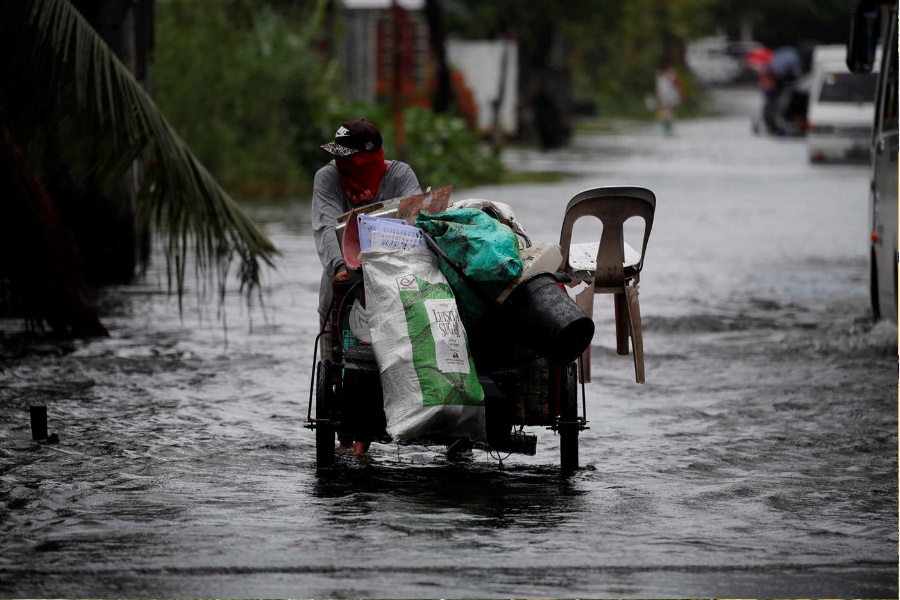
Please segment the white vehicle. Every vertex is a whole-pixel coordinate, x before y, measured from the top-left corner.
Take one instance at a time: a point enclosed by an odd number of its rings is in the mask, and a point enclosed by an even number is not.
[[[896,323],[898,319],[898,208],[898,104],[898,0],[880,1],[864,0],[859,3],[854,15],[847,55],[847,63],[854,73],[870,73],[878,64],[875,46],[880,42],[884,48],[880,63],[873,134],[871,138],[871,177],[869,206],[870,242],[870,285],[872,309],[876,319],[884,318]]]
[[[745,81],[755,81],[756,76],[745,60],[745,54],[752,49],[761,47],[760,43],[749,41],[731,41],[722,36],[702,38],[691,42],[687,45],[685,55],[685,62],[699,84],[708,86],[725,85]]]
[[[876,73],[851,73],[846,64],[846,47],[842,45],[816,47],[813,54],[812,75],[807,121],[807,146],[809,159],[813,162],[860,160],[868,160],[870,156],[870,143],[875,110],[875,96],[877,77]]]

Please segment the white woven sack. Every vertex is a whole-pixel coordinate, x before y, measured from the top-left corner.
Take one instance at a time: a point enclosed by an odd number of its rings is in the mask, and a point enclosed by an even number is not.
[[[438,265],[437,260],[428,249],[392,250],[374,248],[361,253],[367,309],[372,342],[381,377],[388,434],[397,442],[418,438],[460,436],[476,441],[485,441],[483,393],[468,348],[467,339],[452,292]]]

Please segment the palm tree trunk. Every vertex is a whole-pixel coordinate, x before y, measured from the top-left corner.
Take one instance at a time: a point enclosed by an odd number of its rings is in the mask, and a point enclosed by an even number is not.
[[[13,134],[2,106],[0,107],[0,208],[0,269],[7,272],[13,286],[23,297],[23,304],[28,310],[26,318],[47,323],[55,333],[80,337],[108,335],[90,302],[76,244],[71,233],[62,222],[54,202],[48,193],[39,175],[28,162]]]

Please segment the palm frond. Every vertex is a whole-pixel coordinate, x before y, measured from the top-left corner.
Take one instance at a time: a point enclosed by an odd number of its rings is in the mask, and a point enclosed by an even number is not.
[[[148,165],[139,197],[139,211],[163,238],[163,246],[169,263],[170,281],[182,297],[186,257],[192,257],[199,271],[217,279],[224,291],[224,277],[235,258],[241,287],[248,295],[259,286],[262,263],[272,266],[277,250],[258,227],[238,207],[173,130],[144,89],[68,0],[4,0],[0,9],[0,102],[6,109],[23,143],[39,146],[43,154],[67,168],[107,182],[121,181],[121,176],[137,159]]]

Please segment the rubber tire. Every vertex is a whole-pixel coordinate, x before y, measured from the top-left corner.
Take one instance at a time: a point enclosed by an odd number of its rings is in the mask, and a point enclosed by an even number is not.
[[[321,360],[317,366],[316,377],[316,418],[333,418],[334,398],[331,389],[331,380],[330,376],[331,362]],[[335,450],[336,428],[330,424],[317,423],[315,431],[316,439],[316,465],[317,471],[333,468],[335,461]]]
[[[578,443],[579,427],[575,425],[561,425],[559,430],[560,442],[560,459],[561,471],[566,474],[574,473],[579,467],[579,454]],[[562,400],[561,413],[561,421],[566,422],[575,422],[578,416],[577,372],[574,362],[566,367],[564,374],[565,393]]]
[[[881,318],[878,281],[878,274],[875,251],[874,248],[871,252],[870,267],[870,299],[874,320],[877,321]]]

